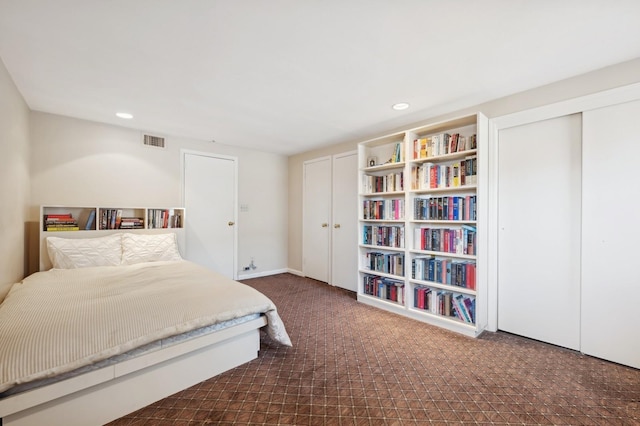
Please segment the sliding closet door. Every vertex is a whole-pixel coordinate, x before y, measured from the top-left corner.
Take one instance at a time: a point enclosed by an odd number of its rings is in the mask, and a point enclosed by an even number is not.
[[[580,185],[581,163],[581,119],[578,114],[500,130],[498,145],[498,206],[498,329],[573,349],[580,348],[580,225],[581,197]]]
[[[638,185],[640,150],[640,100],[590,111],[584,113],[583,164],[583,209],[582,316],[582,352],[640,369],[640,330],[638,323],[640,292],[640,275],[638,271],[640,234],[640,192]]]

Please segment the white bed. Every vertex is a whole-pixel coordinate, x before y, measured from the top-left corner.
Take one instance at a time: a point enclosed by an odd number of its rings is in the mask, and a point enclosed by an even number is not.
[[[250,287],[194,264],[180,259],[174,237],[119,235],[90,240],[88,251],[85,241],[66,242],[53,240],[50,255],[56,268],[35,274],[14,285],[0,306],[0,426],[45,424],[84,425],[103,424],[195,384],[256,358],[259,350],[259,335],[261,327],[276,341],[284,345],[291,343],[274,304],[265,296]]]

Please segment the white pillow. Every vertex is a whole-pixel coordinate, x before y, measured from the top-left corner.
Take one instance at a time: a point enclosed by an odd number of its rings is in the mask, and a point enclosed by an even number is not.
[[[124,233],[122,236],[122,264],[133,264],[145,262],[166,261],[171,261],[182,260],[177,244],[177,237],[175,233],[157,234],[142,234]]]
[[[122,257],[121,234],[114,234],[103,237],[74,239],[72,238],[46,237],[48,254],[54,268],[61,269],[70,269],[101,266],[115,266],[121,264]]]

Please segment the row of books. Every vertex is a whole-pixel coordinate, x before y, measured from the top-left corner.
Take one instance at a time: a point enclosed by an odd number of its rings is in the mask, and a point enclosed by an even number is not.
[[[399,142],[394,145],[394,147],[393,152],[389,160],[389,163],[400,163],[404,161],[404,156],[403,143]]]
[[[477,156],[471,156],[462,160],[447,164],[424,163],[419,166],[412,167],[412,189],[417,190],[426,189],[453,188],[473,185],[477,183]]]
[[[63,214],[48,214],[44,215],[43,220],[43,230],[48,232],[57,231],[75,231],[79,230],[78,220],[73,217],[71,213],[67,213]]]
[[[122,217],[120,223],[119,229],[143,229],[144,227],[144,220],[143,218],[133,217]]]
[[[363,225],[363,244],[367,245],[391,247],[396,248],[405,248],[405,231],[404,226],[398,225],[385,226],[379,225]]]
[[[404,289],[404,282],[398,281],[384,277],[365,275],[363,278],[363,293],[369,295],[396,302],[401,304],[405,304]]]
[[[414,289],[414,307],[435,314],[447,317],[456,318],[466,323],[475,324],[475,298],[470,296],[439,290],[424,286],[416,286]]]
[[[476,226],[462,225],[458,228],[416,228],[414,231],[414,245],[416,249],[421,250],[470,255],[476,255]]]
[[[391,173],[382,176],[370,175],[363,175],[363,193],[367,194],[404,191],[403,172],[398,172],[396,173]]]
[[[112,229],[144,229],[144,219],[137,217],[123,217],[123,210],[119,209],[100,209],[101,216],[99,230]]]
[[[414,199],[414,216],[415,220],[449,220],[472,221],[477,220],[476,195],[466,195],[464,196],[450,196],[438,197],[418,198]]]
[[[404,276],[404,254],[394,253],[392,254],[376,252],[368,252],[363,255],[362,263],[364,268],[374,271],[386,273],[399,276]]]
[[[119,209],[100,208],[99,230],[120,229],[145,229],[145,223],[144,218],[138,217],[127,217],[123,216],[123,210]],[[46,214],[43,218],[43,231],[75,231],[80,230],[78,219],[73,217],[72,213],[64,213],[60,214]],[[163,209],[150,209],[148,212],[148,228],[181,228],[182,215],[171,215],[169,210]],[[91,209],[87,218],[86,224],[82,225],[84,230],[95,230],[96,220],[96,209]]]
[[[172,215],[169,209],[148,209],[148,222],[147,226],[149,229],[160,228],[182,228],[182,219],[181,215],[177,214]]]
[[[412,278],[425,281],[430,281],[438,283],[462,287],[475,290],[476,284],[476,266],[475,262],[471,262],[437,258],[433,256],[423,256],[412,259]]]
[[[363,205],[363,219],[368,220],[397,220],[404,219],[405,207],[404,199],[390,199],[388,200],[364,200]]]
[[[446,133],[442,133],[426,137],[415,139],[413,143],[413,158],[416,159],[428,158],[463,151],[477,149],[477,139],[476,134],[468,136],[464,136],[457,133],[450,134]]]

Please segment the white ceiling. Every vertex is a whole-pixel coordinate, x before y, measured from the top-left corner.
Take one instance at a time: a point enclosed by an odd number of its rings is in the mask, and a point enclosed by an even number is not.
[[[640,0],[185,0],[0,0],[0,56],[30,109],[130,127],[164,135],[208,140],[277,153],[292,154],[330,144],[369,137],[390,129],[624,61],[640,57]],[[400,112],[390,109],[395,102],[410,102],[411,109]],[[114,116],[117,111],[134,113],[134,120],[125,121]]]

